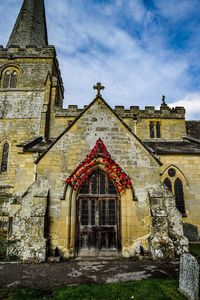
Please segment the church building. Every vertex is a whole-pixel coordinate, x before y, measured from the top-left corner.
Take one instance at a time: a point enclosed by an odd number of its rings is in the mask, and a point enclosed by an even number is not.
[[[185,121],[185,107],[170,108],[163,97],[159,111],[152,106],[147,106],[142,110],[133,104],[128,110],[122,106],[110,107],[103,95],[104,85],[99,82],[94,84],[94,99],[85,99],[86,104],[84,108],[73,105],[63,108],[64,89],[55,47],[48,44],[44,0],[24,0],[22,6],[6,47],[0,46],[0,231],[1,239],[7,247],[6,254],[8,259],[15,259],[27,262],[41,262],[51,257],[59,256],[65,259],[79,257],[100,256],[114,256],[131,257],[144,255],[154,258],[172,258],[188,251],[188,241],[199,241],[200,227],[200,134],[198,121]]]

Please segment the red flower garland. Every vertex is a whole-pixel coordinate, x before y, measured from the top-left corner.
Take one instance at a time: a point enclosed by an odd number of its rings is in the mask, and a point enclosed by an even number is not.
[[[131,180],[118,164],[111,158],[111,156],[107,150],[106,147],[101,139],[98,139],[95,146],[94,147],[84,161],[81,163],[79,165],[71,175],[71,176],[66,179],[66,183],[70,185],[75,190],[79,189],[88,178],[91,173],[92,173],[93,169],[94,166],[99,163],[96,158],[100,158],[103,160],[101,161],[105,168],[106,174],[107,172],[108,177],[111,177],[115,183],[119,192],[123,191],[127,188],[131,188],[132,184]]]

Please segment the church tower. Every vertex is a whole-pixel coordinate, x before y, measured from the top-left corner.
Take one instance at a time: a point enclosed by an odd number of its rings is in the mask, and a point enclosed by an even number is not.
[[[48,42],[45,11],[44,0],[24,0],[20,11],[6,47],[0,46],[0,199],[1,203],[5,201],[16,191],[24,192],[29,185],[34,181],[34,161],[37,155],[24,151],[26,144],[34,143],[39,139],[43,140],[49,137],[50,116],[55,106],[62,107],[63,93],[63,86],[58,63],[54,46],[50,46]]]

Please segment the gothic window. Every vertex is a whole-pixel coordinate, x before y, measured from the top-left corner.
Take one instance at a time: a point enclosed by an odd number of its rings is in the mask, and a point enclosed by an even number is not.
[[[176,207],[180,212],[183,216],[185,216],[185,212],[184,193],[184,189],[183,180],[185,183],[184,175],[180,172],[181,171],[173,166],[169,168],[165,171],[165,173],[163,182],[169,189],[174,195],[176,203]]]
[[[172,186],[171,182],[169,178],[165,178],[164,182],[163,183],[167,186],[170,191],[172,191]]]
[[[3,147],[2,156],[1,168],[1,172],[6,172],[8,167],[8,162],[9,148],[9,144],[7,143],[5,143]]]
[[[176,202],[176,206],[177,208],[181,213],[183,216],[185,213],[184,197],[182,181],[178,178],[177,177],[174,183],[174,189]]]
[[[98,170],[96,170],[90,175],[88,179],[83,185],[80,190],[80,194],[98,194],[102,195],[107,194],[117,194],[117,191],[115,186],[111,179],[109,179],[107,175],[102,172]]]
[[[17,82],[18,72],[17,68],[13,67],[9,67],[5,69],[2,74],[2,87],[6,89],[11,88],[12,88],[12,89],[17,87]]]
[[[149,125],[150,137],[151,138],[161,138],[161,126],[160,122],[157,122],[151,121]]]

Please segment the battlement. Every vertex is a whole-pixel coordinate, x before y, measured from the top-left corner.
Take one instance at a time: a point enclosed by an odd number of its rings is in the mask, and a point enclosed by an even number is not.
[[[4,58],[8,59],[13,60],[16,58],[27,57],[49,57],[54,58],[52,57],[56,56],[56,51],[54,46],[44,46],[41,48],[38,47],[33,45],[26,46],[25,48],[22,48],[18,45],[12,45],[7,48],[4,48],[1,44],[0,47],[0,58]]]
[[[115,106],[113,110],[122,118],[131,118],[138,119],[143,118],[162,119],[184,119],[185,117],[185,108],[183,107],[179,107],[171,108],[167,106],[163,106],[161,105],[159,110],[157,109],[153,106],[146,106],[144,110],[140,110],[139,106],[132,106],[131,105],[129,109],[127,109],[123,106]],[[59,110],[56,111],[56,117],[77,117],[87,106],[87,105],[82,108],[78,108],[78,106],[76,105],[69,105],[68,108]]]

